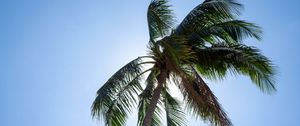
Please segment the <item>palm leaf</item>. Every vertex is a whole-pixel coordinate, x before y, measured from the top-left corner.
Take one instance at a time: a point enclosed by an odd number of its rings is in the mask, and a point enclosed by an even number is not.
[[[196,34],[200,37],[203,38],[215,38],[213,39],[206,39],[207,42],[211,43],[215,43],[221,41],[216,39],[222,39],[221,42],[222,41],[228,43],[241,43],[244,39],[249,38],[254,38],[258,40],[262,39],[261,38],[261,32],[262,34],[261,28],[256,25],[252,23],[247,22],[240,20],[230,20],[228,21],[224,21],[219,23],[204,27],[202,29],[198,30]]]
[[[142,126],[144,119],[147,113],[146,113],[153,93],[156,81],[155,77],[156,77],[157,72],[154,70],[152,71],[151,71],[146,80],[147,87],[146,85],[146,87],[143,91],[139,96],[138,114],[138,121],[137,125],[140,126]],[[161,117],[161,115],[160,117],[162,111],[161,108],[157,107],[156,108],[152,117],[152,122],[151,126],[160,126],[162,124]],[[162,100],[158,101],[161,102],[161,101]]]
[[[228,71],[234,74],[243,74],[250,77],[253,82],[264,92],[270,93],[276,90],[273,79],[275,73],[274,67],[270,60],[266,57],[262,55],[258,49],[240,44],[238,45],[219,44],[203,49],[198,49],[197,54],[199,61],[195,64],[198,65],[197,70],[203,75],[210,78],[221,78],[225,76]]]
[[[155,39],[164,37],[166,35],[169,33],[172,27],[174,22],[174,18],[172,14],[172,10],[170,9],[170,5],[166,4],[168,3],[168,0],[152,0],[148,8],[147,16],[149,32],[150,36],[150,41],[154,42]]]
[[[166,113],[167,125],[168,126],[186,126],[186,120],[184,112],[182,110],[181,105],[178,100],[174,99],[165,88],[163,95],[164,95],[164,104]]]
[[[180,86],[179,86],[182,91],[184,96],[184,100],[186,103],[186,108],[190,114],[195,116],[196,117],[201,117],[204,121],[208,121],[212,124],[216,125],[217,126],[231,126],[232,124],[226,113],[222,108],[219,103],[217,99],[207,85],[197,73],[190,69],[190,71],[189,72],[181,73],[180,78],[181,76],[181,82]]]
[[[242,7],[242,5],[238,3],[233,0],[205,0],[203,3],[195,7],[184,19],[180,24],[175,31],[176,34],[181,34],[190,35],[196,31],[200,28],[205,27],[205,26],[221,22],[224,20],[230,20],[236,18],[234,17],[240,13],[239,9],[240,10]]]
[[[137,102],[137,95],[141,92],[142,88],[140,83],[141,75],[148,71],[142,71],[142,66],[143,62],[141,62],[141,58],[137,58],[126,65],[114,74],[97,92],[97,96],[92,106],[92,116],[99,119],[102,118],[105,120],[107,126],[112,126],[110,125],[119,126],[125,125],[127,117],[127,113],[131,112],[132,108]]]

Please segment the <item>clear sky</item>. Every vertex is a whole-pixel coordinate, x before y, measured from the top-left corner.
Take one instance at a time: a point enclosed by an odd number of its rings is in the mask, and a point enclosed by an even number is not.
[[[90,119],[90,107],[98,89],[113,73],[130,60],[145,53],[148,36],[146,17],[146,10],[150,0],[25,0],[0,0],[0,126],[101,126],[102,122]],[[264,28],[264,37],[261,43],[250,40],[246,42],[261,49],[264,54],[272,59],[278,68],[277,82],[278,92],[272,95],[267,95],[260,92],[249,79],[241,76],[231,77],[222,82],[210,82],[210,85],[225,109],[236,126],[298,126],[300,117],[300,78],[299,74],[300,56],[300,17],[299,0],[240,0],[246,6],[241,19],[256,23]],[[195,6],[203,0],[171,0],[179,23],[184,16]],[[197,126],[201,124],[196,121],[190,121],[190,126]],[[128,122],[128,126],[135,125],[134,119]],[[132,118],[137,118],[134,114]]]

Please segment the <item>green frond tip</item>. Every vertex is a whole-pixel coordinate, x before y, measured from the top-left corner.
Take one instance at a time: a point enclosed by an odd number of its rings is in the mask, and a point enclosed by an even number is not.
[[[227,45],[229,44],[215,44],[210,47],[203,48],[199,48],[197,51],[198,62],[194,63],[197,69],[204,77],[208,77],[210,79],[215,78],[219,79],[224,77],[229,72],[233,74],[242,74],[250,77],[250,78],[257,86],[262,91],[266,93],[271,93],[276,91],[275,82],[274,80],[275,70],[274,66],[270,60],[259,52],[261,51],[254,47],[250,47],[245,45],[239,44]]]
[[[225,20],[232,20],[236,18],[236,16],[240,14],[240,10],[243,8],[242,4],[238,3],[233,0],[205,0],[203,3],[195,7],[184,19],[175,30],[175,34],[185,34],[185,35],[193,33],[199,28],[209,25],[215,24],[221,22]]]
[[[258,40],[261,40],[262,36],[261,38],[262,31],[260,27],[255,24],[247,22],[240,20],[231,20],[233,21],[228,21],[217,24],[215,29],[217,29],[219,28],[223,30],[233,39],[238,42],[244,41],[243,40],[243,39],[248,38],[254,38]],[[214,26],[213,28],[210,29],[214,29]]]
[[[170,33],[171,29],[173,26],[175,20],[173,16],[172,10],[170,9],[170,5],[168,5],[168,0],[152,0],[148,8],[147,16],[149,32],[150,36],[150,40],[152,41],[158,38],[161,38]]]
[[[205,8],[215,8],[213,9],[219,12],[224,14],[225,15],[232,16],[233,14],[238,15],[240,14],[240,10],[243,9],[243,5],[239,3],[235,0],[206,0],[202,3],[202,7]]]

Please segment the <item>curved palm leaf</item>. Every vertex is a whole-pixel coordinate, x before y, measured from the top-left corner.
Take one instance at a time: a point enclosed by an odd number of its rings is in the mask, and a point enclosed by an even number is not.
[[[174,18],[172,14],[172,10],[170,9],[170,5],[166,4],[168,3],[168,0],[152,0],[148,8],[147,16],[149,32],[150,36],[150,41],[154,42],[155,39],[164,37],[164,36],[170,32],[170,28],[171,29],[174,22]]]
[[[175,33],[178,34],[183,34],[187,35],[192,33],[197,30],[196,29],[220,22],[224,20],[229,20],[234,19],[236,15],[240,14],[240,8],[242,8],[242,5],[238,3],[233,0],[205,0],[203,3],[195,7],[184,19],[177,28]]]
[[[105,120],[107,126],[116,125],[124,125],[127,117],[127,113],[131,112],[132,107],[133,107],[135,103],[136,105],[137,99],[136,100],[138,93],[142,90],[140,82],[141,76],[143,74],[148,71],[142,71],[142,66],[140,65],[144,62],[141,62],[141,58],[137,58],[126,65],[117,72],[98,90],[96,99],[93,103],[92,108],[92,115],[93,117],[102,118]]]
[[[261,38],[261,32],[262,34],[261,28],[256,25],[252,23],[247,22],[240,20],[228,20],[230,21],[225,21],[201,28],[200,30],[196,31],[196,35],[200,38],[205,38],[206,42],[208,42],[212,44],[217,42],[222,41],[228,43],[240,43],[246,38],[255,38],[258,40],[262,39]]]
[[[199,72],[207,77],[220,78],[224,77],[228,71],[235,74],[238,73],[243,74],[249,76],[254,83],[264,92],[270,93],[276,90],[273,78],[274,74],[274,70],[273,65],[269,59],[261,54],[259,50],[253,47],[246,46],[241,44],[237,45],[220,44],[218,45],[214,45],[210,47],[203,49],[197,49],[197,55],[199,60],[197,66]]]

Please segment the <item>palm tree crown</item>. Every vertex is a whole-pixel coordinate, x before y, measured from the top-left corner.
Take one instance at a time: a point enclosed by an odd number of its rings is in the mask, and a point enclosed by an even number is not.
[[[96,98],[92,106],[92,116],[104,119],[107,126],[121,126],[125,125],[128,114],[138,107],[138,125],[149,126],[158,126],[163,124],[162,119],[164,115],[167,126],[181,126],[186,124],[185,115],[187,113],[200,118],[217,126],[231,126],[232,124],[213,93],[203,79],[221,79],[229,74],[242,74],[250,77],[254,84],[263,92],[270,93],[276,90],[274,84],[274,69],[272,63],[267,57],[263,56],[257,48],[245,45],[242,40],[249,38],[261,39],[261,29],[257,25],[241,20],[237,20],[240,10],[243,6],[234,0],[206,0],[191,11],[177,27],[174,27],[174,17],[167,0],[152,0],[148,8],[147,16],[150,39],[148,44],[149,52],[147,56],[142,56],[135,59],[130,62],[118,71],[98,90]],[[176,99],[170,90],[172,84],[176,85],[183,96],[182,100]],[[184,107],[186,111],[182,111]]]

